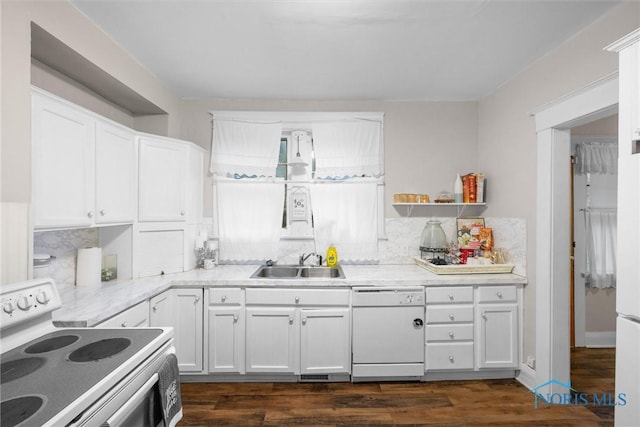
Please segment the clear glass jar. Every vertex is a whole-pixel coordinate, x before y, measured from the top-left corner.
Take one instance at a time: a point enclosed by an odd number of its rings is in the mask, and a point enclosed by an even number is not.
[[[422,232],[421,239],[421,249],[430,252],[445,252],[447,247],[447,241],[445,233],[441,226],[441,222],[436,220],[428,220]]]

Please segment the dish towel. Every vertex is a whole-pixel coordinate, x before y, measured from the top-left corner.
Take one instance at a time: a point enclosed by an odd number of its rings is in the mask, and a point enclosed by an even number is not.
[[[179,372],[176,354],[169,354],[158,372],[158,384],[163,418],[165,427],[173,427],[183,418],[180,388]]]

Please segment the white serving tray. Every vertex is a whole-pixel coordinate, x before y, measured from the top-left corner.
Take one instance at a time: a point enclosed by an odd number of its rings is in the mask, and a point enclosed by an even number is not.
[[[511,264],[472,265],[458,264],[460,265],[435,265],[419,257],[413,257],[417,265],[426,269],[436,274],[440,275],[471,274],[488,274],[511,273],[515,265]]]

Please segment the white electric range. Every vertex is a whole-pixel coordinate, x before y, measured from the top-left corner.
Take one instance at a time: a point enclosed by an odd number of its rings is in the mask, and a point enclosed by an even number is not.
[[[91,328],[56,328],[51,321],[51,312],[62,306],[54,282],[50,279],[37,279],[0,287],[1,321],[0,326],[1,394],[0,423],[3,427],[18,426],[84,426],[155,425],[162,423],[157,386],[158,377],[157,373],[168,355],[175,352],[173,345],[173,330],[169,328],[127,328],[113,329]]]

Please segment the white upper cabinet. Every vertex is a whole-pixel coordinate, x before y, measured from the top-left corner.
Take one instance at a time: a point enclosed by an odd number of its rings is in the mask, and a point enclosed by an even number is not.
[[[136,160],[135,137],[133,132],[125,128],[98,121],[96,137],[96,223],[123,223],[135,221],[137,169]]]
[[[95,121],[92,116],[64,104],[35,93],[32,99],[33,181],[33,201],[35,213],[35,228],[78,226],[89,226],[93,224],[95,215],[94,198],[94,177]]]
[[[139,137],[139,221],[186,221],[187,159],[187,145],[182,143],[149,136]]]
[[[130,223],[135,220],[135,202],[137,187],[135,138],[132,130],[110,122],[67,102],[39,92],[34,92],[32,100],[32,126],[35,228],[85,227],[104,224]]]

